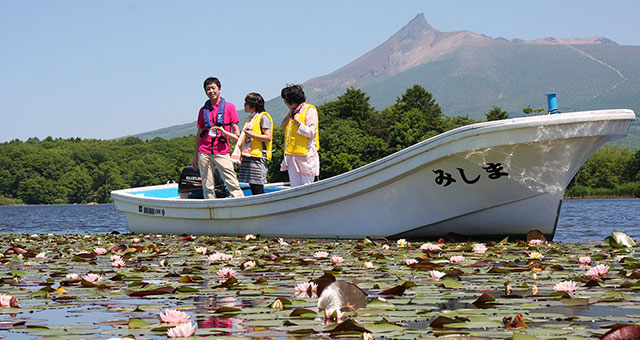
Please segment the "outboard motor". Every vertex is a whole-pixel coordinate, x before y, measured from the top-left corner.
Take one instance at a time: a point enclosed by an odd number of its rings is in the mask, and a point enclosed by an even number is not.
[[[190,165],[184,167],[180,173],[179,180],[178,191],[180,198],[193,199],[203,199],[202,182],[199,171],[197,171]],[[216,198],[227,198],[230,194],[225,185],[216,167],[214,172],[215,194]]]

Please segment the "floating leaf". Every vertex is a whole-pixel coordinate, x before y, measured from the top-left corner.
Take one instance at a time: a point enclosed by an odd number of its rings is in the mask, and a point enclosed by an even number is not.
[[[150,323],[144,320],[137,318],[133,318],[129,319],[128,327],[131,329],[144,328],[148,327],[150,324]]]
[[[165,287],[158,288],[150,290],[133,292],[129,294],[129,296],[134,297],[140,297],[156,295],[162,295],[171,294],[173,293],[175,289],[173,287],[169,286],[165,286]]]
[[[453,279],[448,277],[444,277],[442,280],[442,283],[445,288],[449,289],[453,289],[464,288],[464,285],[461,283]]]
[[[353,318],[350,318],[339,324],[334,328],[329,331],[332,336],[354,333],[371,333],[370,331],[363,327],[358,324]]]

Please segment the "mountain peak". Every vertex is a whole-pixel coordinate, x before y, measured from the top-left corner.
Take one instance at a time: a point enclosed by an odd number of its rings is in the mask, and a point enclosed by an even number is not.
[[[412,32],[423,32],[427,33],[431,31],[438,32],[435,28],[428,23],[423,13],[419,13],[406,25],[401,29],[399,33],[405,30]]]

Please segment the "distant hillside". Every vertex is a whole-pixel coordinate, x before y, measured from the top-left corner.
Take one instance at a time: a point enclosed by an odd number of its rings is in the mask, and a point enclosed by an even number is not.
[[[484,113],[496,104],[514,116],[521,116],[523,107],[546,108],[546,92],[557,92],[559,108],[563,112],[610,108],[628,108],[640,113],[640,46],[622,46],[602,36],[583,38],[562,38],[546,37],[530,41],[493,38],[468,31],[442,32],[429,25],[421,13],[404,27],[376,48],[343,67],[329,74],[311,79],[303,84],[310,102],[318,104],[334,100],[349,87],[360,88],[370,96],[372,105],[379,110],[389,107],[409,87],[419,84],[432,93],[446,115],[466,115],[475,119],[484,119]],[[135,136],[146,139],[156,137],[169,138],[195,133],[195,122],[140,134]],[[287,111],[279,97],[268,101],[265,106],[278,123]],[[632,149],[640,149],[639,143]]]

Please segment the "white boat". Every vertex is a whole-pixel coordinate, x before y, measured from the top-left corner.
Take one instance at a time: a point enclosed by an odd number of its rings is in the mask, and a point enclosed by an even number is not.
[[[427,239],[454,233],[474,238],[524,237],[529,230],[539,230],[549,239],[553,238],[565,189],[582,164],[605,142],[625,136],[636,114],[630,110],[601,110],[525,117],[479,123],[461,127],[436,136],[357,169],[301,187],[289,188],[281,183],[266,185],[266,194],[246,197],[208,200],[179,198],[176,184],[117,190],[111,193],[117,209],[125,213],[130,232],[137,233],[212,235],[240,235],[253,234],[265,237],[308,238],[394,238]]]

